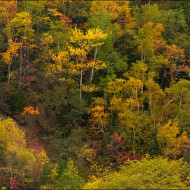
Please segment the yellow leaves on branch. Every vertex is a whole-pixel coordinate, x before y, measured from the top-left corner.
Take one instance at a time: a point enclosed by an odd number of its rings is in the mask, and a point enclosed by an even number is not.
[[[92,84],[93,85],[87,86],[89,85],[84,85],[83,83],[82,90],[85,92],[92,92],[96,90],[98,88],[96,86]]]
[[[37,106],[35,109],[33,106],[26,106],[28,107],[24,107],[24,112],[23,110],[22,115],[26,115],[27,113],[33,115],[39,115],[40,113]]]
[[[176,122],[174,123],[173,124],[171,120],[169,121],[164,125],[162,126],[158,129],[157,139],[160,144],[164,144],[164,143],[168,145],[166,146],[173,147],[171,146],[176,146],[178,144],[178,140],[177,135],[178,135],[180,131],[178,125],[178,123]]]
[[[133,78],[134,77],[130,77],[128,83],[135,89],[141,89],[143,86],[143,82],[141,80]]]
[[[45,34],[42,34],[41,43],[41,45],[48,45],[53,43],[53,36],[47,33],[43,33]]]
[[[180,155],[181,151],[182,151],[181,146],[182,148],[183,144],[189,144],[190,142],[190,141],[186,133],[187,132],[183,132],[180,136],[180,129],[178,126],[178,122],[172,122],[170,119],[165,125],[161,126],[158,130],[157,136],[157,140],[161,148],[163,148],[164,154],[168,155],[172,155],[175,156]]]
[[[70,38],[70,42],[77,43],[75,42],[79,42],[83,40],[84,40],[84,35],[82,31],[76,27],[75,28],[72,33],[72,36]]]
[[[88,67],[91,68],[93,67],[97,70],[101,69],[106,68],[106,64],[100,60],[96,60],[95,62],[94,60],[89,62],[88,63]]]
[[[161,33],[164,31],[164,27],[163,24],[160,23],[156,24],[152,23],[154,22],[148,22],[143,25],[143,29],[147,32],[147,34],[151,35],[153,39],[157,39],[161,37]]]
[[[59,52],[57,56],[53,55],[52,59],[53,57],[53,61],[54,60],[58,63],[67,63],[68,62],[68,58],[69,54],[67,51],[63,51]]]
[[[134,28],[134,24],[133,19],[130,12],[131,10],[129,6],[129,1],[93,1],[91,5],[91,12],[103,12],[111,15],[113,21],[115,21],[115,24],[119,25],[121,28],[124,27],[130,28]]]
[[[24,12],[17,13],[15,18],[11,21],[12,23],[13,25],[14,23],[14,27],[17,27],[22,26],[26,27],[29,26],[27,27],[31,26],[31,24],[32,22],[30,13],[23,11]]]
[[[62,16],[62,14],[61,13],[57,11],[57,9],[48,8],[48,11],[51,12],[53,16]]]
[[[85,37],[86,40],[91,41],[104,40],[106,39],[108,35],[102,32],[103,31],[99,28],[92,28],[94,29],[89,29],[86,34]],[[100,44],[94,44],[94,46],[100,46],[104,44],[102,43],[98,43]]]
[[[16,1],[14,0],[11,0],[7,1],[0,1],[0,12],[3,13],[5,13],[1,15],[1,20],[2,18],[1,22],[2,21],[8,20],[13,18],[15,13],[16,13],[17,10],[16,5]]]
[[[86,53],[85,49],[79,48],[75,48],[71,46],[68,46],[68,48],[70,56],[76,56],[74,55],[78,56],[79,59],[81,59],[87,55],[87,51]]]
[[[4,60],[6,64],[11,65],[13,57],[13,56],[17,56],[17,52],[19,49],[21,45],[21,43],[13,42],[10,38],[9,43],[10,45],[8,50],[4,53],[2,53],[3,60]]]
[[[16,174],[23,179],[28,180],[28,176],[31,176],[42,171],[44,165],[49,162],[49,159],[44,149],[36,145],[32,148],[28,147],[27,145],[25,133],[21,130],[13,120],[9,118],[5,119],[0,118],[0,137],[1,141],[0,144],[0,148],[4,148],[4,154],[6,162],[6,165],[3,166],[4,169],[9,170],[10,165],[12,169],[11,174]]]
[[[103,127],[107,124],[108,120],[108,114],[104,112],[105,107],[101,105],[97,105],[91,108],[91,117],[90,121],[92,125],[92,126],[96,126]]]
[[[100,28],[96,28],[90,29],[85,34],[79,29],[75,27],[75,29],[74,29],[71,37],[70,38],[70,42],[76,43],[80,45],[80,47],[86,49],[84,50],[89,50],[93,47],[97,47],[103,45],[103,40],[105,40],[106,39],[108,35],[105,32],[104,34]]]
[[[153,30],[149,33],[155,38],[153,39],[157,39],[161,37],[161,33],[164,31],[164,27],[163,24],[159,23],[154,27],[156,28],[152,29]]]
[[[53,71],[56,72],[64,72],[69,73],[73,75],[77,75],[80,74],[81,68],[84,72],[85,71],[92,68],[96,70],[98,70],[106,67],[105,63],[101,62],[101,61],[94,58],[94,60],[88,60],[88,55],[93,48],[95,52],[96,55],[99,47],[102,46],[107,36],[107,34],[102,32],[103,31],[99,28],[90,29],[85,33],[79,29],[75,27],[70,38],[70,43],[66,45],[65,49],[64,51],[60,51],[57,55],[53,54],[52,57],[56,64],[52,67]]]

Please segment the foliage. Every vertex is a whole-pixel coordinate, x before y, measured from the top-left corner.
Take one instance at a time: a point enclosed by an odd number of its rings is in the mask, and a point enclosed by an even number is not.
[[[190,82],[190,50],[189,46],[190,26],[189,11],[190,4],[186,1],[143,1],[139,0],[127,1],[104,1],[40,0],[32,1],[2,0],[0,5],[0,114],[4,119],[0,119],[0,186],[13,189],[21,188],[26,189],[55,189],[82,188],[87,181],[85,188],[183,188],[189,187],[188,177],[180,169],[189,170],[186,162],[190,162],[190,109]],[[142,158],[145,154],[149,154],[153,157],[158,156],[152,159]]]
[[[6,159],[6,164],[2,165],[1,169],[4,174],[1,175],[1,178],[5,175],[9,174],[11,176],[10,181],[11,179],[10,184],[12,184],[12,181],[18,181],[21,187],[25,187],[29,185],[33,182],[34,179],[32,177],[34,171],[35,173],[35,166],[38,165],[37,169],[40,173],[42,169],[44,164],[46,164],[49,160],[47,157],[46,153],[42,151],[38,152],[34,152],[36,151],[27,147],[25,135],[23,131],[18,128],[18,127],[12,119],[4,119],[6,120],[1,119],[0,124],[1,146],[3,150],[3,152],[2,159]],[[5,184],[3,179],[1,184],[6,186],[6,182]]]
[[[67,164],[67,165],[66,169],[62,172],[60,177],[57,181],[56,183],[58,188],[61,189],[81,189],[83,185],[84,181],[83,180],[78,173],[78,169],[74,166],[74,164],[73,160],[69,160]]]
[[[146,157],[141,160],[136,162],[132,161],[128,162],[126,166],[122,166],[118,172],[114,172],[102,178],[96,178],[91,182],[86,183],[84,189],[115,189],[117,188],[122,189],[126,189],[130,188],[135,189],[173,189],[186,188],[189,183],[189,171],[188,164],[181,160],[174,161],[176,160],[171,161],[165,158],[159,157],[151,159]]]

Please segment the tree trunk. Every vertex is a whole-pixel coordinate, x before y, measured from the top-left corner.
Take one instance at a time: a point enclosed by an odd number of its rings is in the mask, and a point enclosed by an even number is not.
[[[8,65],[8,86],[10,83],[10,69],[11,65],[9,63]]]
[[[89,86],[92,82],[94,76],[95,66],[95,65],[92,66],[94,67],[92,67],[89,81]],[[97,47],[96,47],[94,55],[94,59],[93,60],[95,64],[95,62],[97,57],[97,53],[98,51]]]
[[[22,51],[22,47],[21,45],[20,52],[20,59],[19,72],[19,84],[18,88],[20,91],[21,85],[21,79],[22,73],[23,59]]]
[[[83,78],[83,69],[81,69],[80,78],[80,102],[82,99],[82,92]]]

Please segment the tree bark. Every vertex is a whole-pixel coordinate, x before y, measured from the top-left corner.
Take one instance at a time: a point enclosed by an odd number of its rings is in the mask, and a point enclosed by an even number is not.
[[[92,67],[89,81],[89,86],[91,84],[94,76],[95,65],[92,66],[94,67]],[[93,58],[94,63],[95,63],[97,56],[98,51],[97,47],[96,47],[94,55],[94,60]]]

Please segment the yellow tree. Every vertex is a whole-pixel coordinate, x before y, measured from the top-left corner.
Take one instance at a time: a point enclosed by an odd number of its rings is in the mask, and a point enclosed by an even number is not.
[[[100,28],[90,29],[85,33],[83,33],[80,29],[76,28],[75,28],[72,33],[69,44],[67,44],[65,51],[60,51],[57,55],[53,55],[53,59],[55,60],[56,64],[54,67],[55,71],[61,73],[65,73],[71,76],[79,81],[80,91],[80,101],[82,98],[82,90],[88,89],[83,85],[83,75],[89,71],[90,69],[89,84],[89,89],[92,82],[94,75],[95,71],[105,67],[105,64],[99,60],[97,58],[98,50],[104,43],[105,38],[106,40],[107,34],[103,33]],[[89,57],[90,52],[94,52],[94,54],[93,59],[89,59],[88,55]]]
[[[154,78],[155,74],[150,72],[148,78],[148,79],[145,84],[147,90],[146,90],[145,94],[145,98],[147,99],[149,107],[150,117],[153,123],[154,128],[156,128],[156,123],[160,121],[161,118],[162,120],[163,115],[163,111],[164,110],[160,109],[163,105],[163,99],[165,98],[165,94],[163,90],[161,88],[154,80]]]
[[[13,19],[15,14],[17,10],[17,2],[13,0],[9,0],[11,1],[0,1],[0,18],[1,24],[5,24],[5,25],[9,23],[11,20],[12,19]],[[11,33],[11,32],[9,29],[6,33],[6,34],[8,38],[9,41]]]
[[[118,119],[118,125],[127,132],[125,133],[129,142],[131,143],[133,154],[135,154],[137,137],[140,129],[142,125],[143,116],[140,111],[143,106],[142,103],[142,94],[143,82],[139,79],[134,78],[130,76],[128,80],[122,79],[117,79],[108,83],[108,87],[106,91],[109,97],[110,96],[114,95],[113,96],[110,101],[110,108],[112,118],[113,113],[117,113]]]
[[[91,5],[91,12],[102,12],[106,14],[110,14],[112,18],[113,27],[114,26],[119,28],[118,33],[118,35],[122,35],[124,33],[124,29],[129,28],[134,28],[134,22],[130,12],[131,10],[129,6],[129,1],[93,1]]]
[[[13,42],[10,38],[9,42],[9,46],[8,50],[4,53],[2,53],[2,56],[4,61],[8,66],[8,85],[10,81],[10,69],[11,65],[13,62],[13,57],[18,55],[18,51],[21,45],[21,43]]]
[[[189,146],[190,141],[185,131],[181,135],[180,133],[180,129],[178,125],[178,122],[172,122],[170,119],[169,121],[159,128],[158,127],[157,140],[158,142],[160,147],[165,155],[168,156],[172,156],[175,158],[181,154],[183,150],[182,148],[184,144],[188,144]]]
[[[1,154],[1,160],[5,160],[5,164],[1,165],[0,169],[1,171],[0,177],[5,176],[6,176],[8,173],[10,177],[7,178],[6,181],[12,180],[13,177],[16,176],[21,180],[22,186],[23,186],[28,185],[34,181],[33,176],[37,171],[38,176],[42,170],[44,165],[49,162],[49,160],[44,149],[43,149],[36,147],[29,148],[27,145],[25,133],[21,130],[19,128],[13,120],[9,118],[8,119],[4,119],[0,118],[0,152],[3,148],[3,154]],[[36,169],[38,166],[37,170]]]
[[[29,65],[29,49],[31,49],[35,46],[30,43],[33,41],[34,31],[32,28],[32,20],[30,13],[24,11],[22,12],[16,13],[13,19],[8,23],[7,24],[4,30],[5,33],[10,33],[10,37],[14,43],[19,43],[19,54],[20,58],[19,65],[19,89],[21,86],[21,79],[23,74],[23,70],[24,62],[28,67]]]
[[[11,19],[13,19],[15,14],[17,10],[17,2],[13,0],[9,0],[11,1],[0,1],[0,20],[1,24],[6,25],[8,25],[10,23]],[[9,85],[10,77],[10,67],[12,63],[13,59],[13,56],[16,55],[18,49],[20,45],[21,44],[13,42],[12,38],[11,37],[11,32],[10,27],[5,33],[7,37],[9,47],[7,51],[6,52],[2,54],[2,56],[5,62],[8,66],[8,83]]]

